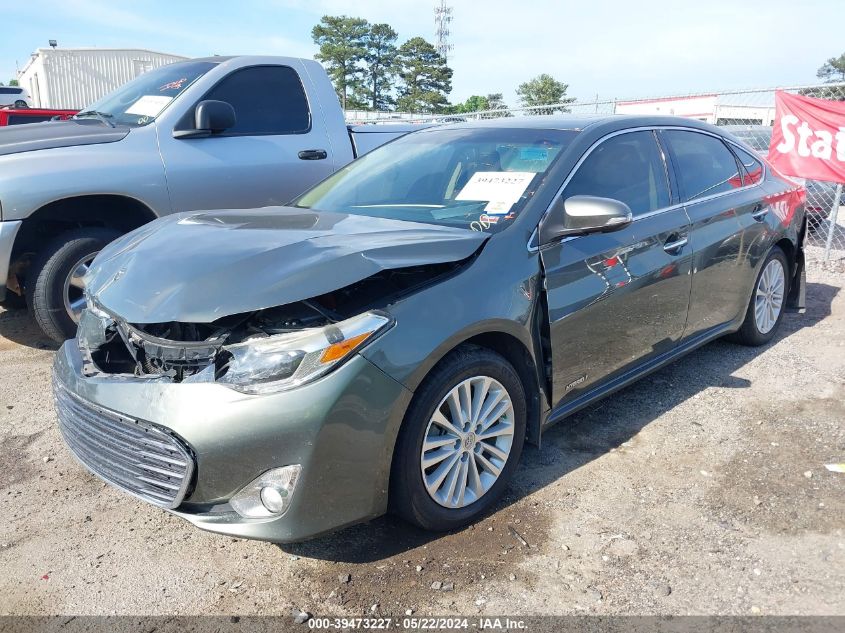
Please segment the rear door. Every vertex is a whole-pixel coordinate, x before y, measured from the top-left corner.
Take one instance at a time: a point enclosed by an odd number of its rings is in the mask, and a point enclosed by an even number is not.
[[[591,149],[562,191],[563,200],[574,195],[591,195],[621,200],[630,206],[635,218],[628,227],[611,233],[583,235],[541,247],[541,256],[545,272],[553,366],[553,397],[557,407],[566,406],[604,384],[620,378],[638,366],[673,350],[683,334],[688,308],[692,251],[688,243],[689,224],[685,211],[670,191],[666,158],[652,130],[616,133]]]
[[[765,228],[761,221],[766,215],[762,189],[758,186],[762,171],[752,176],[741,169],[734,154],[720,137],[703,131],[667,129],[660,132],[670,152],[681,193],[691,222],[690,241],[694,255],[689,317],[685,337],[694,337],[725,325],[744,313],[755,274],[753,254]]]
[[[171,130],[159,129],[159,139],[174,211],[223,208],[250,208],[285,204],[309,187],[331,174],[333,170],[332,150],[318,106],[312,108],[297,69],[280,65],[263,65],[237,69],[225,77],[202,98],[224,101],[232,105],[236,114],[236,125],[230,130],[204,138],[173,138]]]

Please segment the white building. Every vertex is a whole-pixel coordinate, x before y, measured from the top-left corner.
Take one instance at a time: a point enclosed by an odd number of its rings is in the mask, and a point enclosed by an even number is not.
[[[94,102],[109,92],[144,72],[172,62],[181,61],[188,58],[141,49],[60,48],[38,48],[18,75],[19,84],[31,95],[34,107],[69,109],[80,109]]]
[[[697,119],[708,123],[720,125],[732,124],[757,125],[772,125],[774,118],[774,94],[771,92],[771,104],[731,104],[722,102],[726,96],[716,94],[646,99],[615,102],[615,114],[657,115],[670,115]],[[736,99],[736,95],[726,95]]]

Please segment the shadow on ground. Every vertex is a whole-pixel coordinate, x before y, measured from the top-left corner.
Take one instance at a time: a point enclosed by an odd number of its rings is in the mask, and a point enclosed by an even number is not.
[[[55,350],[59,347],[57,343],[43,334],[30,316],[27,310],[21,308],[7,309],[0,308],[0,337],[27,347],[39,349],[51,349]]]
[[[745,347],[721,340],[708,344],[632,385],[572,416],[544,433],[541,448],[526,446],[521,459],[521,466],[507,494],[493,509],[491,513],[502,511],[531,493],[544,487],[628,441],[648,424],[681,403],[710,387],[745,389],[751,386],[751,382],[732,374],[768,348],[804,328],[811,327],[831,314],[831,304],[840,288],[824,284],[810,283],[807,289],[807,310],[805,314],[786,314],[776,337],[769,345],[759,348]],[[367,563],[386,559],[435,541],[444,535],[419,530],[392,516],[387,516],[302,543],[280,545],[281,549],[290,554],[345,563]]]

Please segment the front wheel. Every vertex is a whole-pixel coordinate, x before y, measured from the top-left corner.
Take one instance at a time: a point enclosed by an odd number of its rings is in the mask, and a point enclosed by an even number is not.
[[[88,227],[74,230],[61,235],[46,245],[34,260],[27,274],[26,293],[29,309],[37,324],[47,336],[60,343],[74,336],[81,311],[85,307],[84,290],[84,278],[89,266],[98,252],[111,241],[120,235],[119,231],[98,227]]]
[[[526,400],[522,383],[510,363],[497,353],[475,346],[468,346],[457,350],[445,358],[424,381],[408,410],[394,453],[390,500],[392,509],[410,522],[428,530],[443,531],[462,527],[479,519],[502,494],[517,466],[524,442],[526,423]]]
[[[751,346],[763,345],[773,338],[783,318],[785,300],[788,294],[788,264],[785,254],[779,247],[775,246],[765,260],[758,275],[744,321],[740,329],[732,338],[739,343]]]

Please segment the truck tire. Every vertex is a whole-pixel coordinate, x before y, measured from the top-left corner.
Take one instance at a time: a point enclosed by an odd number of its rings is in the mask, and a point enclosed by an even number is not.
[[[29,310],[40,329],[50,338],[60,343],[75,336],[77,321],[74,317],[70,306],[72,297],[76,305],[81,294],[81,287],[76,283],[72,283],[72,273],[82,266],[86,266],[105,245],[121,234],[116,230],[99,227],[84,227],[59,235],[50,242],[36,255],[28,272],[25,289]]]

